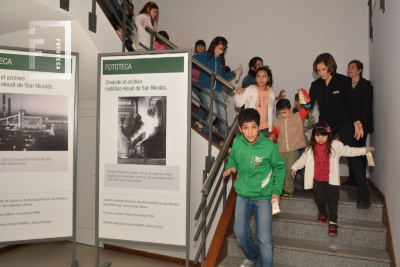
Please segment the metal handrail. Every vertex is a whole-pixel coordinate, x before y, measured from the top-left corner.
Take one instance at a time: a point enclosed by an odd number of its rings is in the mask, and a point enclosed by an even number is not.
[[[237,129],[238,129],[239,123],[237,118],[237,116],[231,129],[229,132],[224,144],[221,149],[221,150],[216,159],[206,180],[203,185],[201,192],[204,195],[208,195],[209,192],[217,175],[225,157],[226,152],[229,146],[229,145],[233,138]]]
[[[210,69],[201,63],[196,59],[192,57],[192,63],[201,69],[210,76],[213,73],[215,73],[215,79],[219,82],[221,83],[232,91],[236,88],[232,85],[222,77],[214,72]],[[154,33],[151,28],[148,25],[145,30],[151,34],[154,34],[154,36],[168,46],[173,49],[177,49],[178,46],[177,46],[171,42],[163,36],[158,33]]]
[[[129,24],[126,16],[126,12],[123,12],[122,8],[121,10],[122,14],[123,17],[122,22],[118,15],[116,11],[116,10],[120,9],[120,6],[118,5],[113,1],[104,1],[104,2],[112,13],[117,22],[121,27],[123,30],[122,37],[121,42],[122,40],[122,52],[125,52],[125,41],[126,41],[124,37],[128,37],[127,41],[131,44],[133,44],[133,41],[131,40],[129,31],[133,30],[133,26],[130,22]],[[132,11],[129,6],[129,4],[125,5],[125,0],[122,5],[125,6],[125,10],[128,7],[130,11]],[[126,23],[129,27],[127,31],[126,27]]]
[[[225,167],[227,162],[226,154],[229,146],[239,126],[238,118],[236,117],[231,129],[227,135],[225,142],[220,151],[213,165],[209,174],[204,183],[201,191],[203,195],[202,200],[195,216],[195,220],[198,220],[201,214],[202,217],[194,237],[194,241],[197,241],[201,234],[201,243],[194,259],[195,264],[199,261],[200,256],[202,256],[202,263],[205,259],[206,249],[205,243],[213,222],[221,201],[223,198],[223,204],[225,207],[226,197],[226,192],[228,181],[230,176],[224,179],[222,172],[220,175],[217,183],[213,190],[211,197],[207,203],[208,196],[219,171],[225,160]],[[210,216],[208,215],[213,205],[213,210]],[[217,199],[214,204],[217,193],[218,195]]]

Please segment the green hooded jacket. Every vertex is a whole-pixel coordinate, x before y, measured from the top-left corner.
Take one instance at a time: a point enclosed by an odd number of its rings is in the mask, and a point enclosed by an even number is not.
[[[258,131],[259,136],[258,140],[250,146],[244,135],[238,136],[234,139],[232,148],[226,168],[235,167],[239,174],[239,176],[234,185],[235,190],[238,194],[251,200],[271,199],[272,194],[276,194],[280,196],[282,192],[285,176],[285,163],[280,154],[277,144],[265,137]]]

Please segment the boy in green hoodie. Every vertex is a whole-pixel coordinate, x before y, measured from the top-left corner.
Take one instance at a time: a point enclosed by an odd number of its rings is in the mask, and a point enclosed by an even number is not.
[[[278,146],[259,132],[260,116],[258,112],[254,109],[245,109],[240,112],[238,117],[239,123],[239,128],[243,135],[239,136],[234,139],[232,148],[226,170],[223,174],[224,178],[232,173],[239,171],[239,176],[234,185],[237,196],[235,214],[234,230],[238,244],[245,253],[246,258],[240,266],[245,267],[255,266],[266,267],[273,266],[273,252],[274,242],[272,236],[272,212],[271,199],[278,199],[282,192],[285,175],[285,163],[279,153]],[[257,247],[251,236],[251,232],[249,222],[254,209],[257,232],[256,231],[258,248]]]

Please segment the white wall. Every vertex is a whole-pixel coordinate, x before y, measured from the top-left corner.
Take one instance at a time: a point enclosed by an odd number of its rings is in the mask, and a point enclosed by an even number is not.
[[[371,137],[371,145],[376,148],[375,157],[375,164],[374,171],[370,173],[371,179],[386,196],[391,226],[392,235],[397,261],[399,264],[400,254],[400,212],[399,199],[400,185],[398,161],[400,148],[400,143],[398,140],[400,129],[399,120],[397,116],[400,96],[399,84],[400,54],[399,50],[400,44],[400,34],[399,30],[400,18],[400,2],[397,0],[386,0],[386,9],[385,14],[379,9],[379,2],[378,2],[373,13],[373,17],[374,37],[373,42],[369,42],[370,52],[370,78],[374,88],[374,122],[375,130]]]

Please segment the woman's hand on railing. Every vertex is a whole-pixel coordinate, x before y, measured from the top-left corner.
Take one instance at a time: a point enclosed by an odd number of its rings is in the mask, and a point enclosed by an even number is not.
[[[239,72],[240,68],[236,68],[238,69],[235,69],[234,73],[237,74]],[[241,75],[243,72],[243,68],[241,71]]]
[[[245,92],[245,88],[241,87],[239,87],[236,89],[236,93],[240,95],[244,90]]]
[[[223,178],[226,178],[224,177],[231,175],[229,174],[234,173],[236,172],[236,168],[235,167],[231,167],[229,168],[225,171],[223,173]]]
[[[184,47],[180,46],[178,46],[177,49],[184,49]]]
[[[152,28],[152,31],[157,32],[156,28]]]

